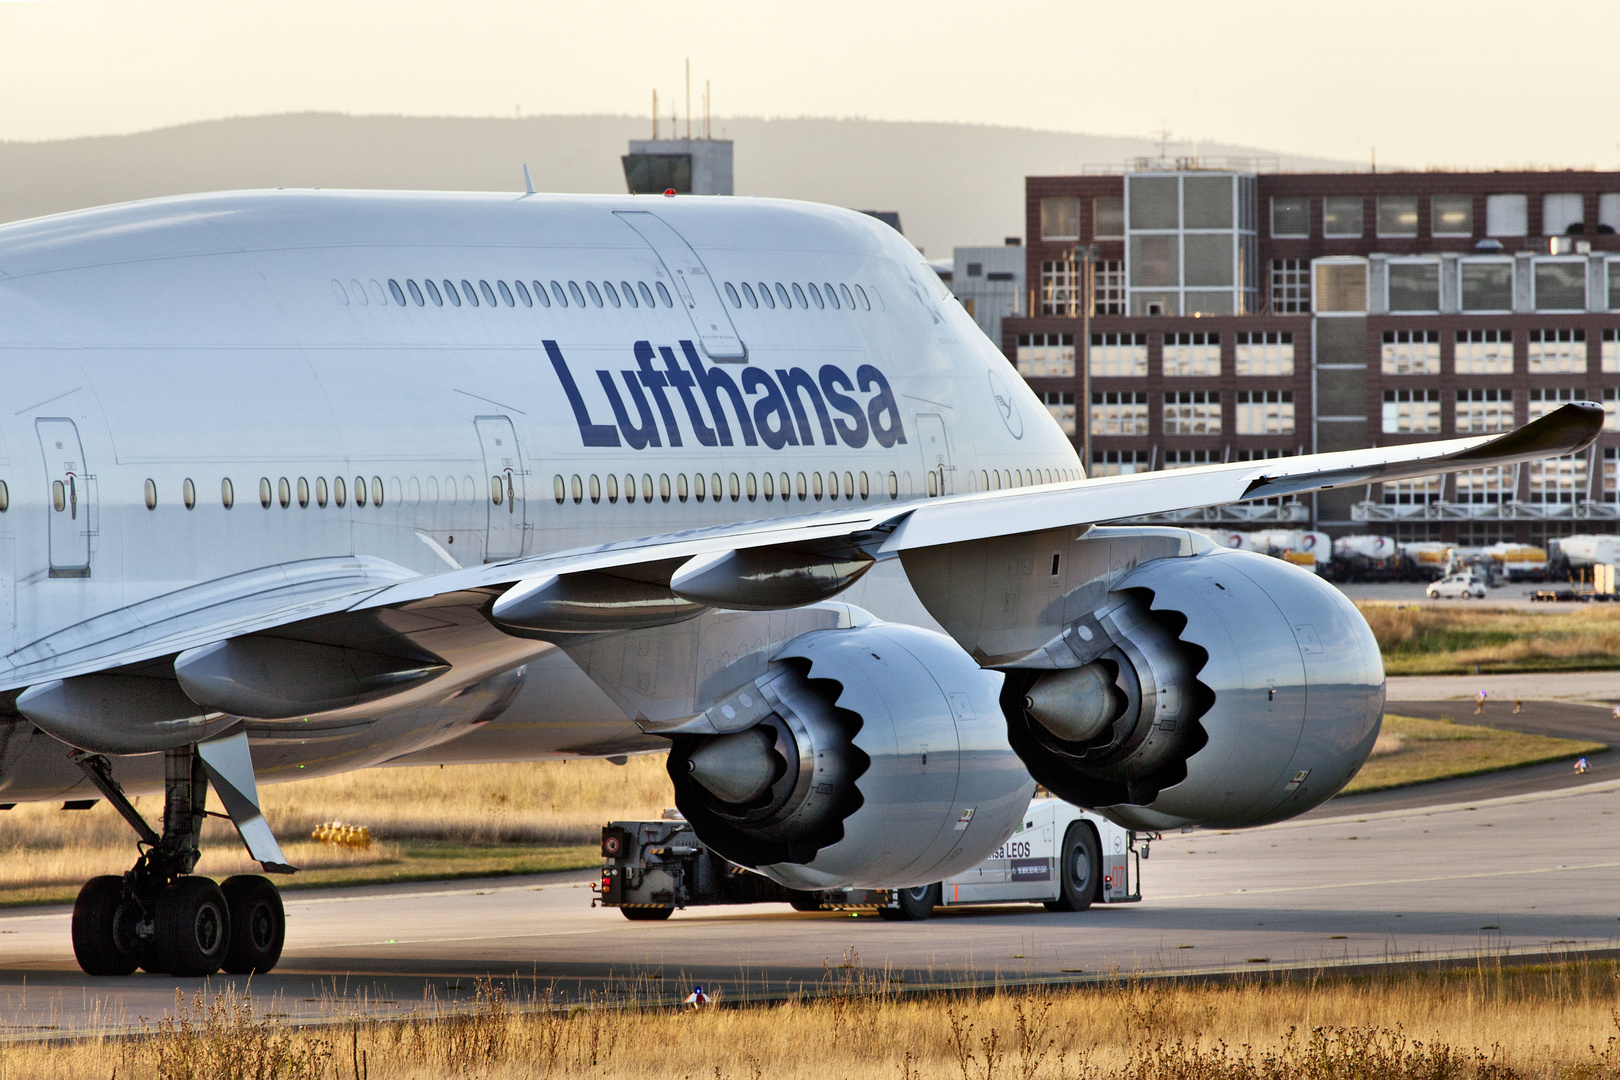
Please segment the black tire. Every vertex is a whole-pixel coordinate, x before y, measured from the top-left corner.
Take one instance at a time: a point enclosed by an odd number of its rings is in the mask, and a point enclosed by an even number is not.
[[[899,905],[878,907],[879,917],[889,921],[920,921],[930,918],[934,909],[940,902],[942,895],[941,883],[896,890]]]
[[[82,887],[75,901],[71,924],[71,934],[75,956],[82,970],[90,976],[128,976],[140,965],[144,945],[134,932],[142,914],[139,904],[125,893],[122,877],[108,875],[93,878]]]
[[[796,890],[789,890],[789,903],[793,910],[801,912],[815,912],[823,910],[823,904],[818,895],[812,892]]]
[[[620,910],[624,917],[632,921],[658,921],[667,920],[674,913],[672,907],[621,906]]]
[[[176,879],[158,898],[156,914],[155,957],[169,975],[180,977],[205,977],[218,972],[230,948],[231,930],[229,911],[225,897],[216,883],[206,877],[187,876]]]
[[[258,875],[239,875],[227,879],[219,888],[226,901],[231,931],[229,945],[221,967],[225,972],[238,975],[261,974],[271,971],[279,960],[285,940],[285,914],[279,891],[269,879]]]
[[[1058,899],[1045,902],[1047,910],[1071,912],[1084,911],[1099,898],[1102,874],[1100,844],[1096,834],[1087,822],[1077,821],[1070,824],[1065,834],[1059,866],[1060,892]]]

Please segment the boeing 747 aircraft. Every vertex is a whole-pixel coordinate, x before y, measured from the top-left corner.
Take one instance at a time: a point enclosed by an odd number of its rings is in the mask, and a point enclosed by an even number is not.
[[[1573,453],[1599,432],[1601,406],[1576,402],[1507,435],[1087,480],[1067,437],[904,239],[872,218],[823,206],[757,199],[264,191],[163,199],[0,226],[0,614],[0,800],[108,799],[130,823],[140,854],[129,873],[88,881],[73,911],[73,946],[83,970],[98,975],[269,971],[285,934],[278,891],[258,874],[217,883],[192,873],[210,786],[267,873],[291,871],[258,807],[257,784],[387,764],[513,760],[667,750],[678,804],[706,845],[793,888],[914,886],[946,878],[984,859],[1012,832],[1036,782],[1129,828],[1256,825],[1297,815],[1335,793],[1367,758],[1381,722],[1384,675],[1372,633],[1337,591],[1286,562],[1217,548],[1184,529],[1103,524],[1135,516]],[[127,797],[162,792],[162,821],[145,821]]]

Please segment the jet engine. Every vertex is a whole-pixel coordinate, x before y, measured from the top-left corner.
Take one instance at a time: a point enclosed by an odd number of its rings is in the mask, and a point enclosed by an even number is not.
[[[679,807],[703,842],[734,862],[755,868],[786,886],[807,890],[847,885],[893,888],[933,883],[972,867],[995,850],[1015,828],[1033,792],[1033,782],[1009,744],[999,698],[1003,675],[981,669],[947,636],[903,625],[873,624],[854,628],[811,632],[794,639],[777,654],[766,674],[722,699],[697,721],[706,732],[676,735],[668,763]]]
[[[1193,824],[1219,827],[1254,826],[1294,816],[1334,795],[1367,760],[1381,724],[1385,680],[1379,650],[1367,623],[1338,590],[1287,562],[1248,552],[1217,549],[1195,556],[1149,560],[1124,575],[1095,612],[1067,627],[1063,638],[1074,664],[1054,670],[1011,669],[1002,696],[1012,745],[1040,783],[1065,800],[1097,810],[1126,827],[1152,830]]]

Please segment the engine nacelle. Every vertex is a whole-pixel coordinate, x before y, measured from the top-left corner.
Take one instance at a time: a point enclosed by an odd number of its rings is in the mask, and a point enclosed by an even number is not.
[[[966,870],[988,856],[1017,827],[1035,784],[1007,741],[1007,725],[998,700],[1004,677],[981,669],[949,637],[906,625],[876,624],[849,629],[810,632],[793,640],[778,654],[767,674],[723,700],[710,714],[733,718],[737,729],[718,734],[676,736],[668,762],[678,806],[703,842],[734,862],[757,869],[786,886],[808,890],[848,885],[894,889],[932,883]]]
[[[1064,639],[1079,666],[1052,671],[1011,670],[1003,694],[1011,742],[1038,781],[1061,798],[1097,810],[1126,827],[1156,829],[1192,825],[1227,827],[1258,825],[1298,815],[1335,794],[1367,760],[1381,724],[1385,680],[1378,645],[1363,618],[1336,588],[1286,562],[1249,552],[1218,549],[1204,554],[1148,561],[1125,575],[1096,612],[1068,628]]]

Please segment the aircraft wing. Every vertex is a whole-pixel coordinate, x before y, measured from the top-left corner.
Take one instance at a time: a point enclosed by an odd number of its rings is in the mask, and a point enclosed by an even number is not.
[[[768,610],[795,607],[834,595],[876,561],[910,550],[1251,500],[1571,454],[1591,444],[1603,424],[1600,404],[1571,403],[1523,427],[1501,435],[1219,465],[939,498],[898,506],[874,504],[641,538],[424,576],[374,558],[323,559],[272,567],[181,590],[79,623],[19,649],[4,661],[0,691],[171,658],[195,669],[187,686],[241,684],[249,667],[272,680],[276,671],[313,670],[329,659],[334,689],[325,698],[293,695],[279,707],[288,715],[301,715],[338,700],[357,707],[376,697],[366,687],[417,685],[456,672],[440,689],[520,663],[540,648],[588,634],[674,623],[716,607]],[[222,643],[258,638],[251,655],[217,651]],[[378,669],[377,657],[393,660],[397,670]],[[244,705],[228,695],[216,705]],[[265,715],[230,708],[232,715]]]

